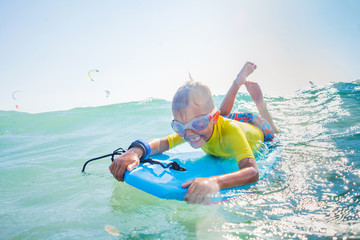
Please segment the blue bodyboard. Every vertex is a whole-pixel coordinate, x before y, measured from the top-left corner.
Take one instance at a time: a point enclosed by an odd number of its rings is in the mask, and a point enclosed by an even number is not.
[[[142,163],[136,168],[131,171],[126,171],[124,179],[127,184],[160,198],[167,199],[183,200],[188,189],[180,187],[183,183],[189,180],[201,177],[209,177],[233,172],[239,170],[237,163],[234,159],[225,159],[211,156],[206,154],[200,149],[193,149],[186,143],[163,154],[155,155],[150,158],[161,162],[165,165],[175,160],[181,167],[186,168],[186,171],[179,171],[168,168],[164,168],[158,164]],[[280,152],[280,147],[274,147],[270,149],[266,149],[266,154],[259,154],[255,156],[258,166],[260,175],[259,180],[265,178],[272,168],[277,160]],[[256,183],[248,185],[233,188],[223,189],[218,193],[213,195],[209,203],[220,202],[228,200],[237,197]]]

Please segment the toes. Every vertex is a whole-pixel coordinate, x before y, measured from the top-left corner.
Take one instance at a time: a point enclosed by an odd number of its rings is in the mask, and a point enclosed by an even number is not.
[[[255,84],[255,82],[250,81],[246,81],[246,83],[244,84],[250,85],[251,84]]]

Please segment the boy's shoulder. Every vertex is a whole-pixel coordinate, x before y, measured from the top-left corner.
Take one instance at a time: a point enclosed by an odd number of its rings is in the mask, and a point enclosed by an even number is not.
[[[222,116],[220,116],[218,121],[217,123],[219,127],[222,131],[231,131],[233,129],[238,129],[240,126],[240,129],[241,122],[231,119],[226,118]]]
[[[240,124],[244,122],[239,122],[239,121],[231,119],[221,116],[220,115],[218,122],[220,125],[225,126],[236,126],[240,123]]]
[[[236,120],[226,118],[221,116],[218,121],[219,125],[218,129],[222,134],[223,136],[228,135],[232,135],[236,133],[242,135],[247,133],[249,127],[246,125],[252,125],[250,124],[245,122],[241,122]]]

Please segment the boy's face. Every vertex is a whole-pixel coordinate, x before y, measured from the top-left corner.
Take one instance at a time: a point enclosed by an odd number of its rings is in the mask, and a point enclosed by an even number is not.
[[[197,131],[192,129],[186,129],[178,135],[181,137],[187,142],[194,148],[199,148],[203,146],[211,137],[213,132],[213,128],[218,118],[212,118],[206,128],[202,130]],[[205,108],[198,106],[194,104],[190,101],[188,106],[179,113],[173,113],[175,120],[183,124],[187,124],[194,119],[201,116],[205,116],[211,112]],[[215,116],[218,113],[214,113]]]

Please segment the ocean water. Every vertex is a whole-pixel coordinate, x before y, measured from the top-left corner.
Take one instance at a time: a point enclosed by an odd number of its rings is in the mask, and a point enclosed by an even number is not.
[[[278,137],[283,145],[278,161],[269,175],[256,186],[257,194],[245,194],[236,200],[208,206],[190,205],[181,201],[159,199],[123,183],[117,182],[108,171],[109,159],[90,163],[87,167],[87,175],[80,174],[82,166],[87,159],[109,153],[119,147],[127,148],[134,139],[141,138],[147,139],[164,136],[171,133],[171,102],[155,99],[104,106],[34,114],[11,111],[0,111],[0,239],[333,239],[360,239],[360,110],[360,81],[349,83],[336,83],[300,90],[286,97],[266,97],[269,109],[281,133]],[[256,108],[247,94],[239,93],[233,110],[256,112]],[[103,229],[107,225],[115,226],[120,232],[120,236],[112,236]],[[218,107],[224,96],[214,96],[215,102]]]

